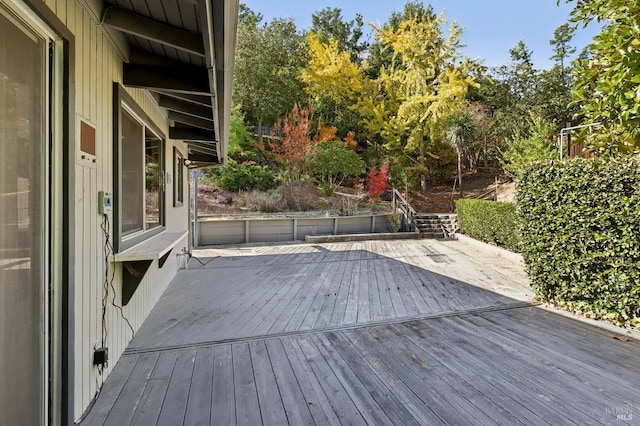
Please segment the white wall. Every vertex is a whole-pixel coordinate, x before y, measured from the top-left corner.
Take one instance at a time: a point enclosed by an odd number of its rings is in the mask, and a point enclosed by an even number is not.
[[[122,82],[122,54],[98,24],[96,14],[76,0],[45,0],[48,6],[68,28],[75,38],[73,68],[76,111],[74,137],[68,143],[76,144],[75,179],[68,188],[74,199],[75,221],[70,226],[74,227],[75,241],[71,241],[72,258],[71,273],[75,289],[74,311],[75,341],[74,361],[75,371],[74,419],[78,419],[91,401],[125,349],[132,336],[118,310],[112,306],[113,291],[109,285],[106,321],[108,334],[106,344],[109,349],[109,367],[101,376],[92,364],[94,347],[101,345],[102,327],[102,299],[104,294],[105,266],[103,249],[105,237],[101,229],[102,218],[97,212],[97,191],[113,191],[113,82]],[[160,274],[155,261],[128,305],[122,311],[136,330],[142,323],[176,272],[180,258],[171,254]],[[167,112],[158,107],[149,92],[131,88],[128,93],[153,121],[156,126],[168,136]],[[183,207],[173,208],[173,184],[168,185],[165,199],[167,230],[188,230],[188,192]],[[79,134],[80,118],[96,127],[96,158],[82,158],[79,147]],[[166,140],[166,169],[173,175],[173,147],[177,146],[185,156],[187,147],[181,142]],[[110,263],[109,276],[115,271],[113,282],[116,303],[120,304],[121,278],[120,264]],[[177,250],[188,245],[186,238],[177,245]],[[185,192],[188,189],[185,170]]]

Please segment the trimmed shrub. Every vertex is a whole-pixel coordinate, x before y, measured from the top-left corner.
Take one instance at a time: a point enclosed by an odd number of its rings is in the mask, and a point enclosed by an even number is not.
[[[539,299],[597,318],[602,318],[621,325],[640,325],[640,157],[628,157],[616,159],[573,159],[563,162],[554,161],[530,164],[517,182],[518,208],[523,219],[521,228],[522,240],[521,247],[531,281]]]
[[[231,160],[221,168],[216,171],[216,185],[221,188],[232,191],[246,191],[255,189],[264,190],[275,188],[277,185],[277,181],[274,175],[270,171],[265,168],[250,162],[240,163]]]
[[[503,247],[515,252],[519,252],[520,239],[518,231],[518,218],[515,203],[496,202],[484,200],[460,199],[456,201],[456,209],[460,231],[464,234],[476,239]]]
[[[341,141],[333,141],[329,140],[318,143],[310,159],[309,172],[321,182],[328,183],[330,189],[339,184],[347,177],[356,177],[365,174],[365,164],[358,154],[349,148],[345,142]]]

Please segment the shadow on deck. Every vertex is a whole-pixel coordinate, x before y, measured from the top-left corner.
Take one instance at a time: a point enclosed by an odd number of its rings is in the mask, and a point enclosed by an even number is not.
[[[303,244],[202,250],[199,255],[210,256],[203,267],[192,261],[190,268],[179,272],[112,372],[93,408],[82,424],[249,424],[474,424],[610,423],[623,415],[638,420],[640,413],[636,384],[640,382],[640,346],[636,341],[618,342],[606,330],[533,306],[527,280],[520,267],[454,241],[412,240],[310,245]]]

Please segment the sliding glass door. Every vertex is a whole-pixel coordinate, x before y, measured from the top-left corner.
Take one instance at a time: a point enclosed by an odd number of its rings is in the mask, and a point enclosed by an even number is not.
[[[35,425],[46,423],[48,365],[48,255],[49,248],[48,216],[48,171],[49,61],[50,42],[31,27],[25,17],[5,9],[0,1],[0,384],[0,424],[12,425],[23,424]]]

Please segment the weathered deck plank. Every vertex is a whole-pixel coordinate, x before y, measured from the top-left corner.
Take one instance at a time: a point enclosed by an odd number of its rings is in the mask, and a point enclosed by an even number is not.
[[[183,350],[178,352],[176,362],[172,372],[167,391],[165,396],[157,423],[157,425],[167,426],[179,424],[183,424],[187,405],[190,395],[190,391],[194,368],[196,354],[196,350]]]
[[[232,344],[233,360],[233,370],[235,397],[236,404],[235,408],[236,414],[236,424],[249,426],[262,424],[261,415],[253,367],[248,344],[246,343]]]
[[[196,354],[188,401],[184,420],[184,424],[193,425],[207,425],[210,423],[211,411],[211,404],[213,380],[214,362],[214,348],[203,348],[197,351]]]
[[[273,372],[277,386],[279,395],[289,424],[309,425],[314,424],[313,418],[318,416],[316,412],[313,416],[311,411],[315,411],[313,403],[308,403],[305,399],[305,393],[303,389],[309,383],[299,371],[296,373],[290,359],[292,351],[286,352],[280,340],[267,340],[265,343],[272,365]]]
[[[288,422],[286,413],[283,405],[283,401],[277,386],[273,386],[276,382],[276,377],[274,373],[271,360],[264,341],[249,342],[249,346],[259,403],[262,422],[265,424],[285,424]]]
[[[214,351],[213,388],[210,419],[212,425],[223,425],[236,424],[236,413],[235,409],[236,405],[235,395],[234,378],[233,358],[231,345],[216,346]]]
[[[118,425],[130,423],[134,415],[136,406],[131,404],[131,401],[138,401],[142,395],[145,387],[141,387],[139,384],[148,382],[158,358],[158,353],[146,354],[140,357],[136,363],[136,368],[133,369],[117,399],[105,420],[105,425]]]
[[[537,307],[511,307],[530,296],[521,270],[485,255],[477,257],[449,242],[415,240],[311,245],[268,246],[216,251],[221,256],[203,266],[180,272],[115,369],[82,426],[109,424],[213,424],[399,424],[579,424],[614,423],[618,412],[637,414],[640,410],[636,387],[640,380],[640,343],[633,339],[625,343],[611,338],[610,332]]]
[[[139,403],[135,409],[135,412],[131,422],[132,425],[138,425],[155,424],[159,416],[169,383],[175,364],[177,356],[177,352],[173,351],[160,353],[152,374],[147,383]]]

